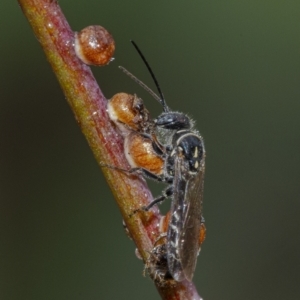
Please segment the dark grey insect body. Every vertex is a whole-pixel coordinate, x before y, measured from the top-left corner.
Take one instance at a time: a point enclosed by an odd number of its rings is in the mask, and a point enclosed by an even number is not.
[[[191,280],[195,270],[199,248],[199,233],[201,228],[202,216],[202,208],[203,188],[205,165],[205,151],[203,139],[198,132],[192,130],[192,123],[189,117],[182,113],[169,111],[169,108],[163,104],[165,112],[154,121],[156,127],[170,130],[170,135],[172,136],[171,143],[166,146],[165,170],[164,181],[169,182],[170,186],[167,188],[168,196],[172,196],[171,215],[167,233],[167,258],[169,271],[174,279],[178,281],[186,280]],[[148,207],[164,199],[164,194],[152,202]]]
[[[161,129],[165,131],[169,138],[167,144],[162,145],[157,139],[153,139],[153,149],[158,151],[156,153],[164,158],[164,170],[163,174],[158,176],[150,172],[146,168],[141,170],[145,176],[156,180],[165,182],[169,184],[165,191],[151,203],[142,209],[148,210],[154,205],[172,196],[171,215],[167,231],[166,247],[163,252],[162,264],[164,268],[167,260],[168,273],[177,281],[188,280],[192,280],[196,265],[199,248],[199,239],[201,227],[201,223],[203,223],[202,210],[203,188],[205,165],[205,151],[203,139],[197,131],[193,129],[193,123],[188,116],[182,113],[171,111],[167,105],[156,79],[149,65],[136,44],[132,42],[138,52],[145,63],[157,87],[160,97],[159,97],[133,75],[123,68],[122,70],[151,94],[162,106],[164,112],[149,124],[148,137],[156,136]]]
[[[166,177],[170,182],[172,178],[172,182],[169,187],[172,191],[171,215],[167,233],[167,258],[169,270],[175,280],[180,281],[185,279],[191,280],[195,270],[199,248],[199,233],[201,228],[202,216],[203,183],[205,167],[205,152],[203,140],[201,136],[193,131],[184,129],[185,130],[177,130],[174,134],[172,140],[172,145],[168,145],[168,150],[166,160],[166,168],[167,172]]]

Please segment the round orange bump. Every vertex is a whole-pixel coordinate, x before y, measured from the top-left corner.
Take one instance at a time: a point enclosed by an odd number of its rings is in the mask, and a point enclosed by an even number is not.
[[[101,26],[97,25],[92,25],[94,26],[89,26],[83,29],[79,32],[75,34],[75,51],[78,57],[85,63],[90,65],[103,66],[109,63],[112,59],[115,49],[115,44],[114,40],[112,36],[106,29]]]
[[[160,175],[163,173],[164,161],[153,149],[152,140],[143,136],[140,134],[135,132],[131,132],[125,139],[124,149],[126,157],[129,163],[133,167],[142,168],[147,170],[156,175]]]
[[[149,122],[150,118],[148,110],[144,106],[142,100],[135,95],[132,95],[124,93],[118,93],[111,98],[108,103],[107,110],[110,118],[118,127],[123,135],[129,134],[129,131],[143,131],[149,128]]]
[[[200,248],[202,244],[205,240],[206,236],[206,227],[204,223],[201,223],[201,225],[199,235],[199,246]]]

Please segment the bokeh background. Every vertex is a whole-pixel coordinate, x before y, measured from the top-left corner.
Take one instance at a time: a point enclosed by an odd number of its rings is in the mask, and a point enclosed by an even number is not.
[[[160,113],[160,107],[154,100],[120,71],[116,66],[123,65],[153,88],[150,76],[128,40],[133,39],[138,43],[154,69],[170,106],[176,110],[189,113],[197,122],[197,126],[205,139],[207,152],[204,209],[208,233],[198,261],[195,282],[203,299],[273,299],[300,299],[300,236],[300,83],[300,1],[257,1],[188,1],[60,0],[61,5],[73,29],[77,31],[88,25],[97,24],[105,26],[114,36],[117,46],[115,61],[105,68],[92,69],[107,98],[118,92],[123,91],[140,94],[154,115]],[[49,65],[16,1],[3,1],[0,6],[1,33],[0,52],[0,292],[1,300],[74,299],[160,299],[151,280],[142,276],[143,264],[135,256],[133,243],[124,235],[119,211],[88,146],[78,127]],[[154,195],[162,189],[152,184]]]

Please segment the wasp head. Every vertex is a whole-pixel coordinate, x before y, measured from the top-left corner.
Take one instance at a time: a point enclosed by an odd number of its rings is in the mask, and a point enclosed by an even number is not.
[[[161,114],[157,119],[154,120],[155,125],[162,128],[174,130],[189,129],[190,129],[192,125],[191,122],[190,118],[186,115],[182,113],[176,112],[169,112]]]

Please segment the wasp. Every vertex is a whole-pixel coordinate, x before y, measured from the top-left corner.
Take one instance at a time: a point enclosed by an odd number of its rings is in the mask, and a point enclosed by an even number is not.
[[[132,41],[135,48],[144,62],[158,90],[159,96],[123,67],[120,68],[130,77],[149,92],[162,106],[163,113],[155,119],[151,119],[148,112],[138,99],[133,99],[130,108],[135,114],[128,118],[121,119],[119,111],[116,115],[114,110],[108,107],[110,118],[117,123],[125,139],[125,154],[133,170],[137,170],[147,177],[159,181],[166,182],[168,186],[161,195],[146,207],[141,208],[147,211],[154,205],[170,197],[172,198],[170,214],[166,234],[166,240],[159,249],[154,249],[155,256],[163,267],[167,266],[167,270],[174,280],[179,281],[186,280],[191,281],[195,270],[199,248],[199,233],[203,225],[202,210],[203,189],[205,165],[205,151],[203,138],[194,128],[194,123],[186,114],[173,111],[167,106],[166,101],[154,74],[147,61],[137,45]],[[138,155],[143,152],[149,154],[147,163],[138,160]],[[158,168],[154,170],[150,166],[154,158],[159,159]],[[162,142],[157,138],[163,130],[165,137]],[[131,145],[136,152],[129,150]],[[135,146],[133,140],[137,141]],[[129,107],[128,102],[125,106]]]
[[[153,133],[154,123],[150,116],[149,112],[145,107],[142,100],[135,95],[131,95],[124,93],[118,93],[109,100],[107,109],[111,120],[115,123],[124,138],[124,151],[127,159],[132,168],[130,172],[134,170],[143,170],[143,174],[149,178],[163,181],[165,176],[163,172],[165,166],[164,153],[161,149],[162,145],[157,146],[157,139]],[[161,285],[170,284],[173,279],[168,267],[166,234],[170,220],[170,212],[162,218],[159,230],[160,236],[146,263],[146,269],[152,278]],[[200,251],[200,247],[205,238],[205,229],[204,220],[202,217],[198,243],[198,252]],[[147,207],[143,209],[148,211],[155,203],[162,201],[163,197],[172,196],[165,191],[161,197],[159,197]],[[174,188],[170,185],[170,191]]]

